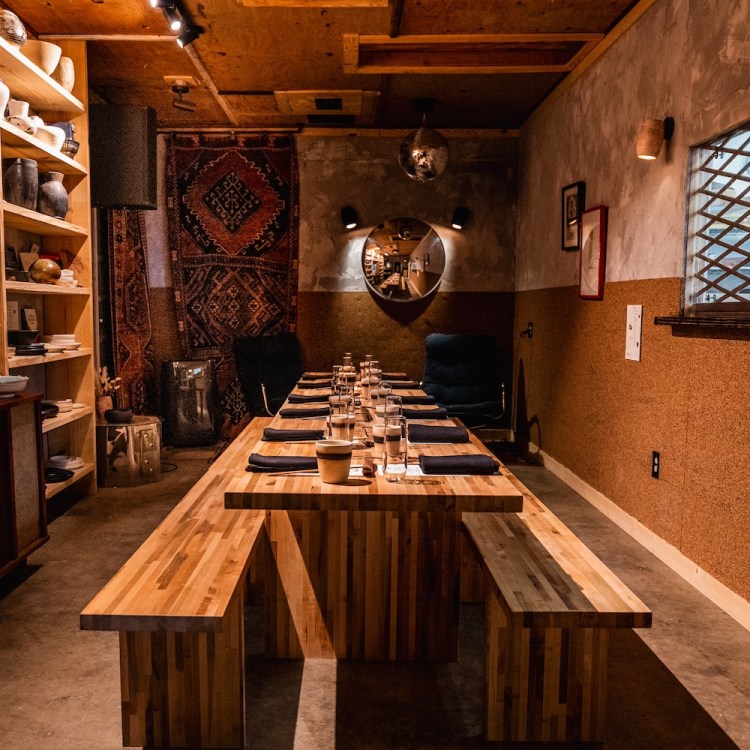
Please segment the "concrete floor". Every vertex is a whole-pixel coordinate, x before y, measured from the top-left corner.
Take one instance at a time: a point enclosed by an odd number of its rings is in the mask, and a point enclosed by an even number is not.
[[[207,467],[206,451],[173,452],[162,458],[179,466],[156,486],[103,491],[68,508],[50,523],[51,541],[31,557],[26,571],[0,582],[0,748],[11,750],[107,750],[120,748],[119,682],[116,634],[79,631],[78,613]],[[542,467],[511,467],[654,611],[653,630],[616,632],[611,648],[607,748],[614,750],[719,750],[750,747],[750,633],[710,603]],[[461,658],[458,663],[438,666],[340,663],[322,661],[290,662],[267,660],[262,655],[262,610],[254,606],[247,611],[248,747],[272,750],[351,748],[365,749],[489,747],[482,739],[483,612],[480,605],[462,607]]]

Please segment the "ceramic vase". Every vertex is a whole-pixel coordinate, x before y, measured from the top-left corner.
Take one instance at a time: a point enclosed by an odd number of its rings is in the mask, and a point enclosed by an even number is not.
[[[106,412],[113,409],[113,400],[111,396],[106,396],[102,395],[96,397],[96,412],[97,416],[103,419]]]
[[[51,77],[63,86],[67,91],[71,92],[75,83],[75,71],[74,64],[71,58],[64,56],[62,56],[56,68],[53,72]]]
[[[36,210],[38,189],[38,176],[37,161],[30,159],[8,158],[2,160],[2,172],[3,198],[13,204],[32,210]]]
[[[27,42],[27,33],[23,24],[18,17],[12,12],[8,10],[0,10],[0,36],[8,41],[19,48]]]
[[[45,215],[60,219],[64,219],[67,213],[68,207],[68,195],[63,183],[63,174],[59,172],[48,172],[39,174],[37,211]]]

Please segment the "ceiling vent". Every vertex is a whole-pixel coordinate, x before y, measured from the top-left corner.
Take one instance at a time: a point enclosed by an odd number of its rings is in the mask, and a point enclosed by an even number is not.
[[[379,95],[379,91],[347,90],[305,90],[303,91],[274,91],[279,112],[283,114],[306,116],[311,124],[339,123],[344,124],[368,124],[373,122]]]

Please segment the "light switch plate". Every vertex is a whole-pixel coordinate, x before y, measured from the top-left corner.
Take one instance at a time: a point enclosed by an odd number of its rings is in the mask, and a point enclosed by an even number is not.
[[[626,343],[625,358],[629,360],[640,361],[641,356],[642,319],[643,309],[643,305],[627,305],[627,312]]]

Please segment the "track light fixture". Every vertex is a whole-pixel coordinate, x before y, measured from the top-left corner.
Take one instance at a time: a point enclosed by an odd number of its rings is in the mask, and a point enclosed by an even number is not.
[[[149,0],[151,8],[174,8],[174,0]]]
[[[468,208],[464,206],[458,206],[453,213],[451,224],[454,229],[461,230],[467,225],[470,217],[470,213]]]
[[[202,29],[199,27],[187,25],[184,31],[177,39],[177,43],[180,48],[184,48],[199,38],[200,34],[202,33]]]
[[[355,229],[359,223],[358,217],[355,209],[351,205],[343,206],[340,213],[342,223],[348,231],[349,230]]]
[[[173,6],[172,8],[167,7],[163,8],[163,13],[166,20],[171,31],[175,31],[176,32],[181,30],[183,26],[183,22],[181,16]]]

